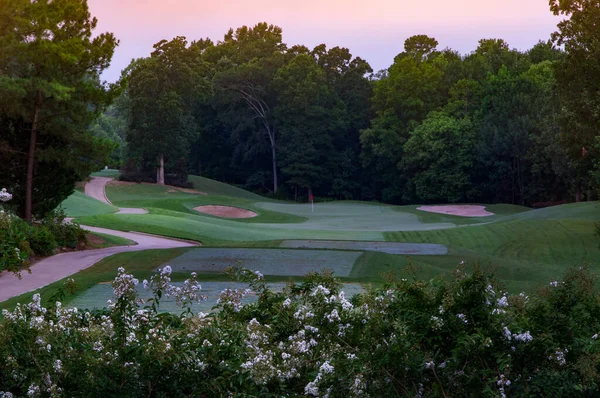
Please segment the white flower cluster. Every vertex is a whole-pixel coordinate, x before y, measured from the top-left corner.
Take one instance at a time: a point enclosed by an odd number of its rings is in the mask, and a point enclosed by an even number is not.
[[[507,387],[511,385],[511,381],[506,378],[504,374],[500,374],[498,381],[497,379],[497,384],[500,394],[502,398],[506,398],[505,387]]]
[[[431,318],[432,326],[433,330],[439,330],[443,327],[444,323],[443,319],[437,316],[432,316]]]
[[[513,336],[514,340],[522,342],[530,342],[534,339],[533,338],[528,330],[526,332],[519,334]]]
[[[132,275],[126,273],[124,267],[119,267],[117,275],[112,284],[113,290],[115,295],[117,299],[127,296],[136,297],[136,287],[140,282]]]
[[[234,312],[239,312],[243,307],[242,301],[243,297],[252,293],[251,289],[231,289],[227,288],[222,291],[219,296],[216,303],[221,305],[225,308],[233,309]]]
[[[11,200],[13,196],[13,195],[8,192],[7,192],[6,188],[2,188],[2,190],[0,190],[0,202],[6,202]]]
[[[514,334],[507,328],[509,327],[504,326],[503,329],[503,333],[507,341],[514,341],[526,343],[532,342],[533,338],[529,331],[527,331],[523,333],[518,334]],[[513,345],[512,349],[513,351],[517,349]]]
[[[566,354],[570,351],[566,348],[563,350],[557,349],[554,354],[549,356],[548,359],[557,361],[560,366],[564,366],[566,363]]]
[[[326,361],[320,366],[319,371],[314,380],[306,385],[304,390],[306,395],[319,396],[319,384],[322,380],[325,375],[329,374],[333,374],[335,368],[331,365],[330,365],[329,361]]]
[[[197,275],[195,272],[191,273],[191,278],[185,280],[182,287],[171,285],[171,276],[172,270],[171,266],[167,265],[159,271],[159,273],[154,275],[149,282],[147,279],[142,282],[145,289],[151,289],[155,297],[160,292],[165,297],[174,297],[178,306],[184,307],[207,299],[206,296],[200,294],[201,290],[201,286],[197,280]]]

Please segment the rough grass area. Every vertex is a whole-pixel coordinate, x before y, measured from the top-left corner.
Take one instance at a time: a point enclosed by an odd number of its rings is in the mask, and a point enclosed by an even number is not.
[[[321,250],[266,249],[250,248],[200,248],[191,250],[172,260],[168,263],[175,272],[195,272],[199,273],[214,272],[222,272],[228,267],[237,266],[259,271],[265,275],[296,276],[303,276],[310,272],[320,272],[324,270],[332,270],[335,276],[342,277],[348,277],[356,261],[362,253],[349,251]]]
[[[114,299],[113,291],[111,285],[107,284],[99,284],[92,287],[69,303],[69,305],[82,309],[93,309],[105,307],[108,299]],[[193,312],[208,312],[214,307],[221,292],[225,289],[248,289],[248,284],[230,282],[201,282],[202,289],[202,293],[207,299],[197,304],[192,305]],[[175,300],[171,298],[163,297],[160,302],[160,312],[181,313],[182,309],[176,305]],[[348,298],[364,291],[361,285],[357,283],[344,284],[342,289]],[[280,291],[285,287],[286,283],[268,283],[267,286],[274,291]],[[257,301],[257,297],[253,292],[242,299],[242,303],[247,304]],[[141,298],[147,299],[151,297],[150,293],[138,285],[138,292]],[[182,284],[182,282],[173,284],[177,286]]]
[[[97,200],[80,192],[76,191],[66,199],[62,204],[63,209],[68,217],[76,217],[115,213],[119,210],[115,207]]]
[[[419,244],[407,243],[385,242],[371,242],[349,241],[332,241],[310,240],[287,240],[281,243],[280,247],[289,248],[328,249],[368,251],[373,251],[401,255],[444,255],[448,253],[447,246],[436,244]]]

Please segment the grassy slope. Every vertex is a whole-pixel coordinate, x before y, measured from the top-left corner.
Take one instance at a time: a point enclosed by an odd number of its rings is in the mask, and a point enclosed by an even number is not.
[[[67,198],[62,204],[66,214],[69,217],[78,217],[113,213],[119,210],[115,207],[97,200],[77,191],[75,191],[72,195]]]
[[[414,232],[401,232],[385,233],[386,239],[390,241],[434,243],[447,244],[451,255],[443,258],[429,257],[415,258],[427,274],[436,269],[449,270],[461,260],[486,264],[491,264],[496,268],[498,276],[514,286],[527,286],[558,277],[568,266],[600,265],[600,250],[597,239],[594,235],[594,222],[600,219],[600,204],[596,202],[560,206],[515,214],[499,219],[496,223],[445,230]],[[375,268],[381,269],[382,259],[371,262]]]
[[[197,190],[201,191],[210,195],[225,196],[247,199],[253,201],[267,201],[270,200],[257,194],[214,180],[198,176],[190,175],[189,180]]]

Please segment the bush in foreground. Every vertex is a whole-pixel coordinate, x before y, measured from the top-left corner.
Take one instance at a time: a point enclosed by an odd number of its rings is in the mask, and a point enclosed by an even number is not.
[[[65,213],[60,209],[50,213],[43,219],[33,224],[28,223],[10,211],[3,209],[0,205],[0,272],[6,270],[17,273],[28,263],[31,256],[48,256],[54,254],[58,247],[75,248],[87,242],[86,232],[77,225],[65,222]],[[13,197],[4,188],[0,193],[0,202],[7,202]]]
[[[113,284],[116,301],[105,310],[92,312],[63,308],[59,302],[50,308],[42,308],[38,294],[31,303],[3,313],[5,318],[0,327],[0,389],[7,396],[200,396],[354,396],[584,396],[598,394],[600,354],[600,304],[593,276],[585,269],[567,271],[563,281],[553,281],[533,296],[507,294],[496,288],[495,280],[478,269],[468,276],[460,266],[451,281],[436,280],[429,282],[400,280],[348,300],[340,290],[340,283],[328,274],[310,275],[302,285],[290,284],[281,294],[268,290],[260,274],[244,270],[233,270],[237,279],[248,282],[259,301],[243,306],[239,300],[250,291],[224,290],[213,314],[192,314],[189,304],[202,298],[195,274],[181,288],[171,287],[168,266],[143,284],[155,294],[153,299],[143,303],[136,293],[137,280],[121,268]],[[181,316],[158,313],[160,299],[172,295],[182,306]]]

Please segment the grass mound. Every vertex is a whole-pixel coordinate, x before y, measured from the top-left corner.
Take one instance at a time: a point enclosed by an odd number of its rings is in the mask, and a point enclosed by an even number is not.
[[[227,196],[237,198],[249,199],[255,201],[259,200],[263,201],[267,199],[259,195],[234,186],[214,180],[203,177],[191,175],[187,178],[194,186],[194,188],[210,195]]]
[[[114,213],[119,210],[115,207],[97,200],[80,192],[76,191],[61,204],[66,214],[69,217],[76,217],[97,215]]]

